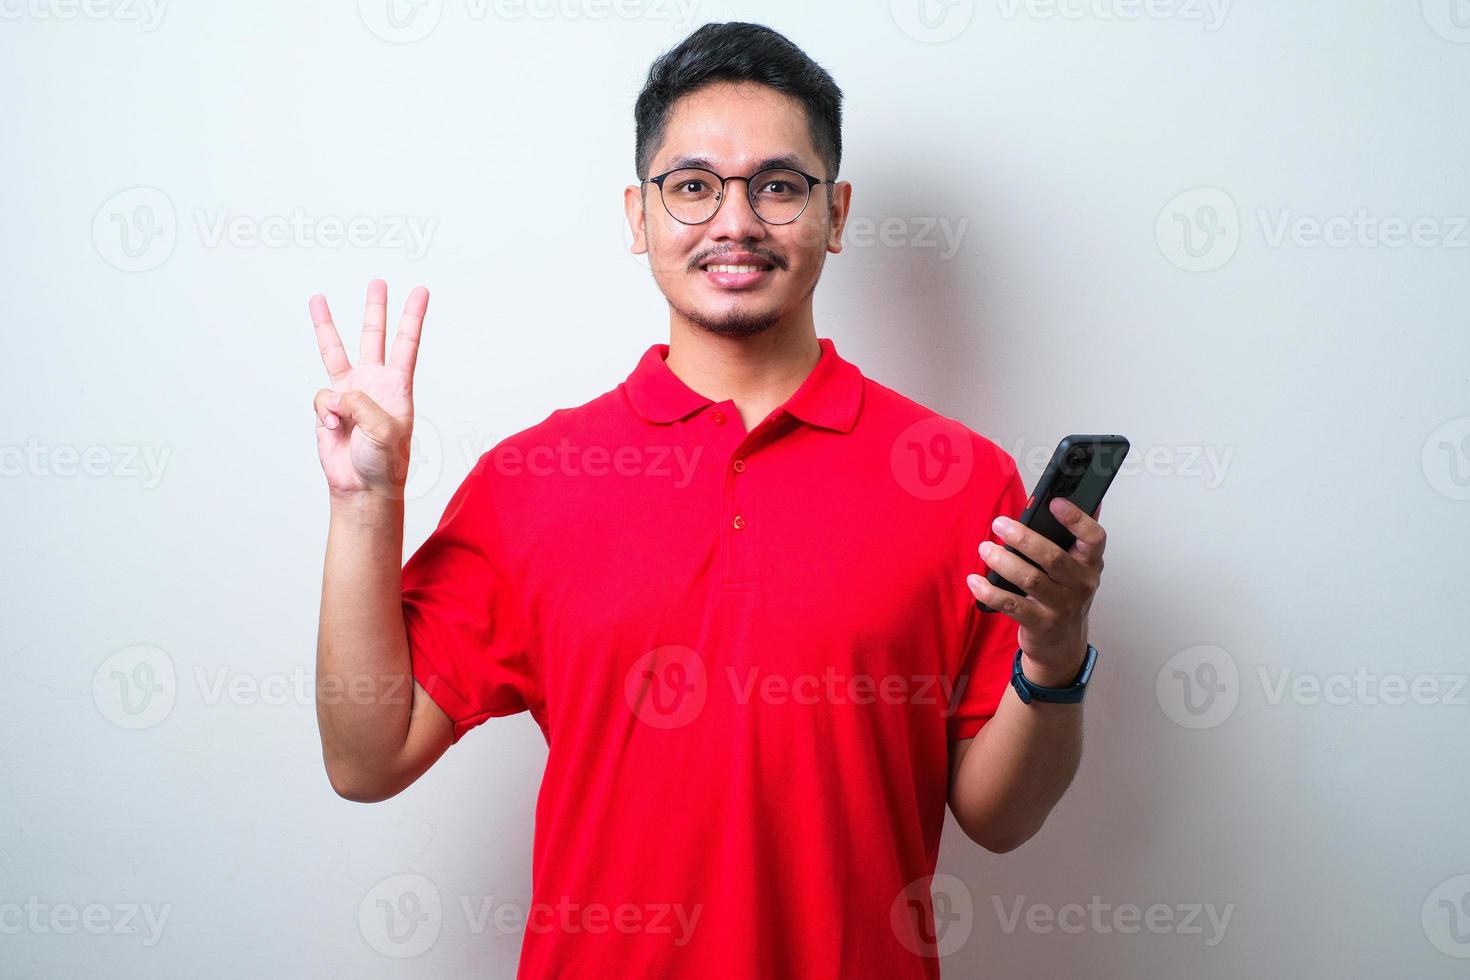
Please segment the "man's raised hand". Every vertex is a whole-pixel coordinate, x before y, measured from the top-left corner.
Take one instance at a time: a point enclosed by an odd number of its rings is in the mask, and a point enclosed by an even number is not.
[[[351,365],[323,295],[313,295],[308,303],[320,352],[332,386],[318,390],[314,400],[319,454],[330,492],[339,497],[369,492],[402,501],[408,468],[413,421],[412,381],[428,299],[428,289],[417,286],[407,298],[387,363],[385,357],[387,285],[376,278],[368,286],[358,365]]]

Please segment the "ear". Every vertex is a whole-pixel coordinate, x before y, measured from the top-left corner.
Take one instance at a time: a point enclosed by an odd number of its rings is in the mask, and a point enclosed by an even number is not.
[[[829,230],[827,250],[832,253],[841,252],[843,244],[841,238],[850,210],[852,184],[847,181],[838,181],[832,188],[832,200],[829,211]]]
[[[643,185],[630,185],[625,188],[625,199],[624,203],[626,218],[633,235],[633,241],[630,247],[631,254],[644,254],[648,251],[645,224],[645,210],[643,204]]]

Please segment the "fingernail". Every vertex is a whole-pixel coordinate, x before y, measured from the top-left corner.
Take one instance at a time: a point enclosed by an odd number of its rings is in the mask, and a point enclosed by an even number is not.
[[[1001,516],[993,521],[992,528],[998,533],[1005,534],[1010,528],[1012,522],[1007,517]]]
[[[334,429],[338,427],[339,423],[338,417],[330,413],[325,416],[324,421],[325,426],[330,429]]]

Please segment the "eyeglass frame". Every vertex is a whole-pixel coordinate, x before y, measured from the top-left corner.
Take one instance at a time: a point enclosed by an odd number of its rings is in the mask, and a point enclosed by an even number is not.
[[[834,179],[817,177],[791,167],[767,167],[746,177],[736,175],[722,176],[706,167],[683,166],[676,167],[661,174],[641,179],[639,184],[654,183],[659,189],[660,201],[671,218],[685,225],[692,226],[708,223],[716,216],[725,199],[725,184],[731,180],[744,180],[747,185],[747,198],[756,217],[764,223],[776,226],[783,226],[794,222],[799,219],[809,205],[813,189],[820,184],[837,184]],[[663,181],[672,174],[683,170],[694,170],[709,174],[721,183],[716,208],[707,218],[697,222],[688,222],[674,215],[663,196]],[[796,215],[786,221],[780,222],[769,221],[759,214],[751,197],[750,188],[754,178],[766,173],[781,171],[797,174],[808,182],[808,198]]]

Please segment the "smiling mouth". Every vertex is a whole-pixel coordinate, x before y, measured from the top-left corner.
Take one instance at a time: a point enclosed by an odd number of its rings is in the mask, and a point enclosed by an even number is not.
[[[702,270],[709,272],[728,273],[748,273],[773,270],[774,266],[769,264],[734,264],[708,263],[700,266]]]

